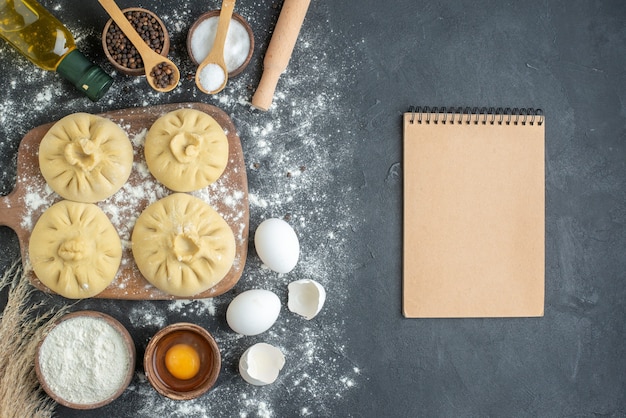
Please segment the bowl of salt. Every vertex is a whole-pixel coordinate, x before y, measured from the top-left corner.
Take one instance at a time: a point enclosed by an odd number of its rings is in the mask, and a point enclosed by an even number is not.
[[[228,73],[228,77],[231,78],[239,74],[243,71],[250,61],[254,50],[254,37],[251,27],[243,17],[237,13],[233,13],[227,34],[224,47],[224,57]],[[201,15],[193,24],[189,30],[187,38],[187,51],[192,61],[197,65],[202,62],[209,53],[214,43],[220,12],[220,10],[212,10]]]

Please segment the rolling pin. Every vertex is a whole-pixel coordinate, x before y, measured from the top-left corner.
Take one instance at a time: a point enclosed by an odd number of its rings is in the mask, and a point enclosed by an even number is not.
[[[252,99],[252,106],[262,110],[267,111],[272,103],[274,93],[279,79],[281,75],[286,69],[290,59],[301,27],[310,2],[310,0],[285,0],[283,5],[263,61],[263,73],[261,79]]]

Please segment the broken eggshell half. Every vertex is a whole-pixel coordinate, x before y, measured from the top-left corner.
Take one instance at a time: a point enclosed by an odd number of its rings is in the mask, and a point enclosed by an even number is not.
[[[285,363],[285,358],[280,349],[267,343],[257,343],[247,349],[240,359],[239,366],[239,370],[242,377],[245,381],[253,385],[262,386],[273,383],[277,378]]]
[[[288,307],[290,311],[302,316],[308,320],[314,318],[321,310],[324,304],[326,297],[326,292],[322,285],[315,281],[310,279],[303,279],[291,282],[288,286]]]

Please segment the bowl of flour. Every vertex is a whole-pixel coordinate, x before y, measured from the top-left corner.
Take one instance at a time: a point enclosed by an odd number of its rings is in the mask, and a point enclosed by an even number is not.
[[[128,386],[134,374],[136,353],[132,338],[124,326],[111,316],[95,311],[78,311],[63,316],[53,327],[39,345],[35,361],[35,371],[44,391],[53,399],[60,404],[73,409],[93,409],[106,405],[120,396]]]

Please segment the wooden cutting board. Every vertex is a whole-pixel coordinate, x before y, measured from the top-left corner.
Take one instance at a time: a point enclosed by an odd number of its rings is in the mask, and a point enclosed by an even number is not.
[[[205,112],[214,118],[223,127],[229,142],[229,162],[223,174],[215,183],[191,194],[207,202],[222,215],[233,231],[236,242],[236,256],[232,267],[226,276],[211,289],[186,299],[208,298],[217,296],[231,289],[240,279],[246,261],[249,226],[249,208],[246,169],[240,141],[235,127],[226,113],[214,106],[202,103],[180,103],[118,110],[99,114],[119,124],[127,133],[134,149],[133,169],[127,182],[116,194],[97,204],[108,216],[120,236],[123,248],[121,264],[115,279],[106,289],[95,297],[100,298],[138,300],[178,299],[155,288],[140,273],[134,261],[130,246],[132,229],[136,219],[149,204],[172,193],[155,179],[148,171],[143,152],[145,134],[155,120],[169,112],[182,108],[191,108]],[[39,145],[43,137],[54,123],[49,123],[35,128],[27,133],[20,143],[17,158],[17,179],[15,189],[8,195],[0,198],[0,224],[12,228],[18,236],[24,268],[34,286],[43,291],[52,292],[37,279],[30,264],[28,249],[31,232],[41,214],[61,197],[50,189],[40,172],[38,158]]]

